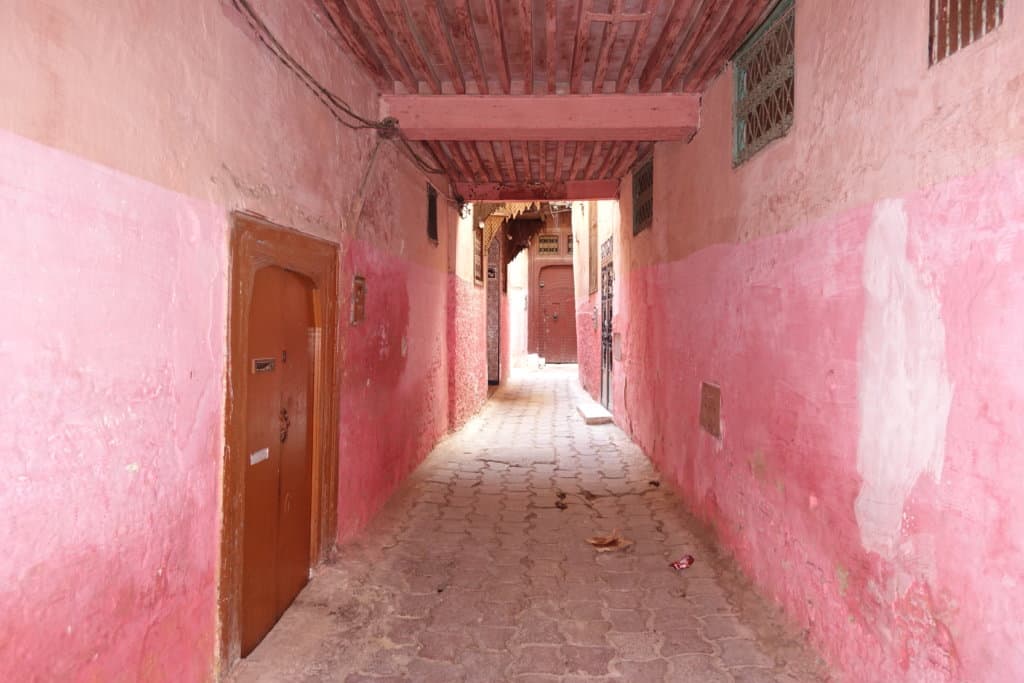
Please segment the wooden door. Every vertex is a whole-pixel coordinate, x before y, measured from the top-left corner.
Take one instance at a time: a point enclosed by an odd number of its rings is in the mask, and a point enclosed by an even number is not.
[[[538,353],[549,363],[575,363],[577,359],[576,346],[575,307],[572,265],[545,266],[539,271],[538,280],[539,304],[541,319]]]
[[[313,358],[312,340],[313,306],[310,286],[304,278],[281,268],[269,267],[256,272],[248,333],[248,381],[246,432],[248,460],[245,477],[242,585],[242,656],[249,654],[270,630],[308,580],[310,561],[310,538],[312,469],[308,417],[310,413]]]

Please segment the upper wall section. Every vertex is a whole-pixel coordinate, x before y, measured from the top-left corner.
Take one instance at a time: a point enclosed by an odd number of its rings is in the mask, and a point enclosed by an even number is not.
[[[747,241],[890,196],[895,196],[991,166],[994,162],[1024,153],[1024,44],[1024,13],[1007,10],[1001,27],[936,65],[928,67],[929,3],[923,0],[901,0],[889,3],[826,3],[797,1],[796,21],[795,116],[790,132],[735,169],[732,165],[732,70],[727,68],[705,93],[701,128],[691,143],[659,143],[655,150],[655,215],[653,228],[631,242],[633,266],[677,260],[709,244]],[[622,185],[623,216],[630,216],[630,178]]]
[[[13,0],[0,6],[0,40],[5,46],[5,58],[0,65],[0,87],[8,96],[0,110],[0,127],[174,191],[224,207],[254,211],[301,230],[337,241],[342,232],[384,243],[395,252],[444,267],[444,258],[424,240],[413,241],[372,226],[382,217],[388,225],[413,218],[397,215],[395,182],[424,183],[422,176],[388,144],[383,144],[371,165],[376,134],[344,128],[315,96],[263,45],[230,0],[189,3],[123,0],[106,0],[101,11],[82,4],[52,4]],[[254,0],[251,5],[293,56],[330,90],[348,102],[361,116],[376,117],[378,92],[335,42],[329,25],[321,25],[311,0],[287,3]],[[426,200],[415,202],[417,224],[425,224]]]

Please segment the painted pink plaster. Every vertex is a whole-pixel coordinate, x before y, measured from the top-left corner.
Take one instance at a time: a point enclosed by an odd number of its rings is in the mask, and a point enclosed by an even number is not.
[[[481,408],[487,397],[486,346],[486,299],[484,287],[465,280],[456,274],[448,274],[448,332],[447,336],[449,367],[448,406],[449,425],[453,429],[460,427]]]
[[[1024,320],[1024,81],[1016,65],[1024,62],[1024,14],[1008,15],[999,30],[934,67],[927,67],[927,3],[901,0],[883,5],[797,3],[796,116],[790,132],[738,168],[731,168],[731,74],[726,70],[705,94],[702,129],[690,144],[659,144],[655,152],[655,225],[632,238],[630,192],[622,192],[622,268],[615,325],[624,342],[623,361],[616,364],[614,412],[697,513],[715,529],[722,547],[805,628],[844,681],[1011,681],[1024,679],[1020,615],[1024,609],[1024,513],[1017,502],[1024,465],[1020,459]],[[701,381],[722,386],[723,439],[717,440],[700,430],[697,419]]]
[[[347,315],[342,316],[344,342],[341,354],[339,500],[339,540],[354,538],[390,496],[396,487],[448,430],[448,391],[445,307],[437,305],[447,286],[446,273],[433,268],[421,266],[387,253],[361,240],[348,244],[342,263],[342,280],[348,284],[356,273],[366,278],[368,294],[364,321],[353,327]]]
[[[1024,162],[1022,158],[986,173],[942,184],[901,198],[909,226],[907,254],[939,299],[945,331],[946,374],[955,390],[944,435],[942,474],[920,473],[907,499],[888,501],[903,507],[895,551],[888,557],[864,548],[855,508],[864,480],[858,469],[858,441],[863,427],[857,405],[863,399],[899,412],[889,395],[859,396],[863,338],[865,245],[877,206],[858,209],[778,235],[743,244],[711,246],[684,259],[634,271],[628,281],[619,321],[627,326],[624,374],[630,379],[616,415],[753,577],[806,626],[828,657],[849,680],[1009,681],[1024,678],[1024,657],[1021,653],[1024,567],[1024,514],[1017,503],[1024,467],[1016,451],[1022,439],[1024,393],[1016,380],[1024,369]],[[723,438],[720,442],[701,430],[696,420],[700,381],[716,381],[723,390]]]
[[[95,6],[14,1],[0,4],[0,84],[16,96],[0,108],[0,270],[7,278],[0,292],[6,319],[0,337],[1,423],[10,445],[0,460],[0,539],[6,552],[0,566],[0,680],[208,680],[213,676],[226,340],[229,212],[238,208],[341,245],[341,272],[339,538],[352,537],[448,426],[449,382],[447,354],[464,355],[462,342],[448,340],[449,251],[456,213],[449,203],[439,205],[440,247],[426,239],[425,179],[388,143],[378,149],[373,132],[347,130],[264,48],[229,2],[173,3],[114,0]],[[377,91],[335,44],[311,10],[258,0],[251,3],[302,63],[365,116],[377,113]],[[367,323],[348,326],[349,290],[354,273],[368,277]],[[451,399],[467,415],[480,405],[482,392],[468,380],[455,383]]]
[[[599,294],[590,294],[586,299],[577,302],[576,312],[577,354],[580,381],[584,389],[593,396],[596,400],[600,400],[600,314],[599,310],[600,304]],[[598,310],[598,328],[594,326],[594,312]]]
[[[0,570],[0,677],[4,680],[200,680],[209,678],[213,661],[218,520],[219,465],[222,451],[226,317],[226,214],[215,207],[0,131],[0,270],[6,278],[0,293],[4,324],[1,340],[0,429],[6,436],[0,467],[0,539],[4,550]]]

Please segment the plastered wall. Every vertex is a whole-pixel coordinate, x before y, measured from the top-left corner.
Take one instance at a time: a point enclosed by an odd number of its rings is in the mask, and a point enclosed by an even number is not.
[[[451,335],[450,300],[458,294],[472,307],[477,293],[465,289],[454,244],[458,215],[450,202],[439,203],[440,247],[426,239],[426,179],[388,143],[374,153],[375,135],[345,128],[260,44],[229,2],[164,2],[42,3],[14,0],[0,5],[0,89],[0,269],[7,281],[0,294],[5,320],[1,341],[0,426],[8,436],[0,462],[0,539],[5,547],[0,573],[0,673],[3,680],[204,680],[213,676],[226,349],[229,214],[240,209],[339,244],[342,311],[340,346],[339,540],[352,537],[449,426],[452,400],[465,415],[479,407],[479,392],[463,398],[464,384],[451,381],[451,363],[473,339]],[[257,1],[252,4],[300,62],[366,117],[377,111],[375,90],[344,56],[309,4]],[[367,277],[366,320],[350,326],[347,313],[352,276]]]
[[[654,227],[632,237],[629,178],[622,187],[621,276],[615,324],[623,336],[623,361],[616,366],[615,418],[636,437],[688,506],[707,522],[756,583],[805,628],[844,681],[1012,681],[1024,678],[1020,614],[1024,612],[1024,513],[1020,501],[1024,348],[1024,82],[1024,15],[1009,6],[999,30],[930,69],[927,63],[928,3],[907,0],[890,3],[797,3],[796,18],[796,112],[790,133],[735,170],[731,164],[731,71],[724,71],[703,98],[702,128],[690,144],[659,144],[655,151]],[[700,384],[706,380],[722,387],[722,438],[717,440],[698,426]]]

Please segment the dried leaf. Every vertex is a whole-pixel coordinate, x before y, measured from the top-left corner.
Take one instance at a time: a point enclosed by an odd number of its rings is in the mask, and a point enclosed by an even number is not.
[[[591,545],[599,552],[607,552],[623,550],[631,546],[634,542],[619,535],[616,530],[609,535],[601,536],[595,536],[585,539]]]

